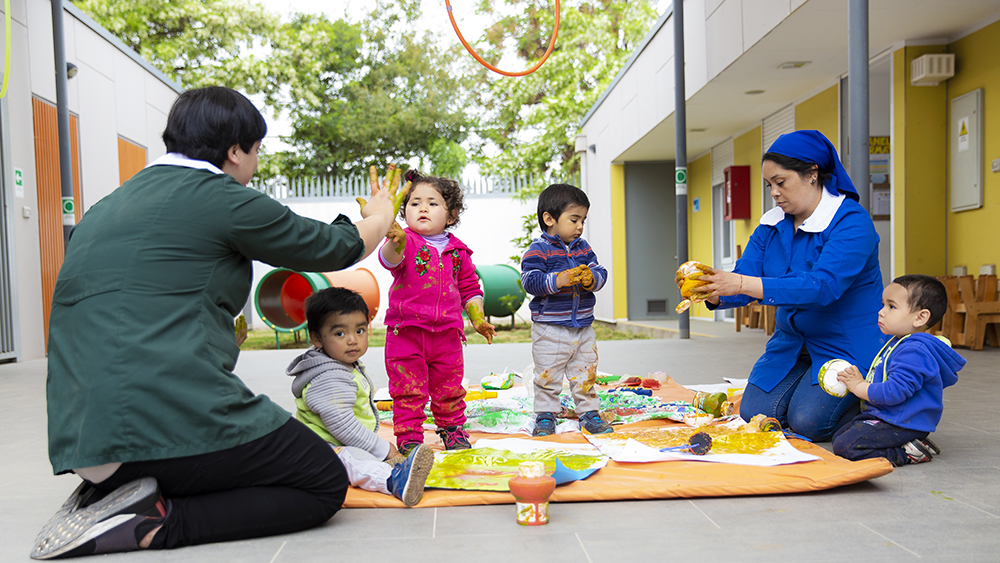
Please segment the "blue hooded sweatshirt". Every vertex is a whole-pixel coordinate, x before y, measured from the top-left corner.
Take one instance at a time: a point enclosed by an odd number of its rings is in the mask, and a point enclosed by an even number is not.
[[[911,430],[933,432],[940,421],[943,409],[943,389],[958,382],[957,372],[966,364],[966,360],[954,351],[946,339],[923,333],[915,333],[901,339],[893,337],[887,345],[885,355],[875,359],[869,374],[868,400],[862,403],[863,410],[888,423]]]

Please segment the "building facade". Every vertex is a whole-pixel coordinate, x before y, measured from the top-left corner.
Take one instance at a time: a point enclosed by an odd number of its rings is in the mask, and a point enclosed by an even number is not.
[[[870,201],[866,202],[880,237],[880,259],[884,281],[908,272],[943,276],[963,267],[973,274],[1000,261],[1000,113],[1000,69],[1000,0],[955,0],[951,1],[871,0],[869,6]],[[688,164],[688,257],[730,270],[761,216],[774,202],[762,188],[761,156],[778,135],[798,129],[818,129],[834,143],[849,168],[851,147],[848,142],[848,2],[840,0],[685,0],[684,7],[685,75]],[[585,118],[576,144],[584,159],[585,185],[592,203],[587,237],[612,276],[599,297],[597,315],[605,320],[672,318],[679,296],[672,279],[676,265],[676,202],[674,186],[674,77],[672,9],[667,11]],[[727,175],[748,174],[748,209],[726,221],[725,188]],[[943,54],[954,63],[952,77],[935,79],[925,64]],[[693,318],[723,320],[725,314],[697,305],[690,310]]]
[[[1,71],[8,75],[8,91],[0,103],[0,304],[0,361],[19,361],[43,358],[46,350],[47,322],[55,280],[63,257],[63,237],[58,139],[52,8],[49,0],[11,0],[10,67]],[[64,3],[65,56],[76,72],[67,84],[76,218],[149,162],[166,152],[160,137],[171,105],[182,89],[69,2]]]

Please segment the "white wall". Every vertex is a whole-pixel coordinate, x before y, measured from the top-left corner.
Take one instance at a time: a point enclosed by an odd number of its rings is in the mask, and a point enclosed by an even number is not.
[[[459,227],[451,231],[473,251],[472,259],[476,265],[509,264],[517,268],[517,264],[511,264],[509,256],[520,253],[510,241],[521,234],[521,217],[534,212],[537,204],[533,201],[523,204],[506,197],[471,198],[466,197],[467,210],[461,215]],[[356,221],[361,219],[357,202],[347,199],[283,200],[292,211],[300,215],[325,222],[331,222],[341,213]],[[378,263],[377,252],[348,270],[363,267],[375,274],[380,290],[380,310],[373,324],[382,325],[388,300],[388,289],[393,276]],[[262,277],[274,267],[254,261],[254,279],[251,300]],[[257,316],[256,309],[252,307],[252,318],[248,319],[254,329],[265,329],[269,328]],[[526,299],[518,315],[525,319],[529,318]],[[495,320],[502,324],[506,321]]]
[[[13,254],[12,284],[18,307],[16,322],[20,333],[20,359],[40,358],[44,353],[44,328],[41,313],[41,276],[39,254],[39,235],[37,219],[37,197],[33,138],[34,138],[31,100],[33,75],[44,70],[35,66],[30,56],[28,24],[37,24],[38,14],[33,10],[29,19],[28,7],[24,0],[15,0],[11,5],[12,20],[11,39],[11,62],[7,96],[4,100],[9,121],[3,125],[9,131],[11,160],[10,169],[4,169],[6,186],[12,186],[14,168],[23,170],[23,197],[12,196],[12,209],[9,215]],[[55,66],[50,63],[47,70],[51,73]]]
[[[81,207],[84,211],[119,186],[117,137],[121,135],[146,147],[149,160],[154,159],[165,152],[160,136],[170,107],[177,95],[175,90],[71,13],[69,7],[64,14],[66,59],[78,67],[78,75],[68,82],[67,102],[70,112],[78,116],[81,177]],[[31,99],[33,95],[52,103],[56,103],[51,6],[49,0],[11,0],[12,24],[11,61],[8,94],[3,101],[7,109],[8,121],[2,125],[9,133],[11,162],[5,171],[5,184],[13,192],[13,168],[23,170],[24,197],[12,195],[8,218],[10,222],[12,254],[12,283],[18,307],[16,321],[20,344],[19,361],[41,358],[45,354],[34,142],[34,129]],[[0,25],[0,40],[5,39]]]

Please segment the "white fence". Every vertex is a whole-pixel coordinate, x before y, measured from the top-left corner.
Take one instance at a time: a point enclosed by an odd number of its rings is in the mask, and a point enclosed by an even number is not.
[[[257,189],[278,200],[286,200],[306,198],[341,199],[353,199],[357,197],[367,197],[369,193],[369,176],[340,177],[324,176],[305,178],[278,178]],[[514,197],[524,189],[534,185],[542,185],[548,181],[540,176],[526,174],[503,177],[477,177],[462,179],[461,183],[467,197]],[[579,186],[579,175],[574,175],[564,180],[568,183]]]

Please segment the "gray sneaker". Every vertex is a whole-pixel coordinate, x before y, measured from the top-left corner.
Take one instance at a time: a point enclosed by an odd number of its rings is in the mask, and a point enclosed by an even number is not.
[[[38,535],[31,557],[35,559],[48,559],[66,555],[70,556],[128,551],[138,549],[137,528],[138,524],[158,524],[165,518],[167,508],[163,505],[157,481],[153,478],[147,477],[127,483],[96,502],[87,506],[83,506],[89,495],[88,486],[81,485],[70,497]]]

